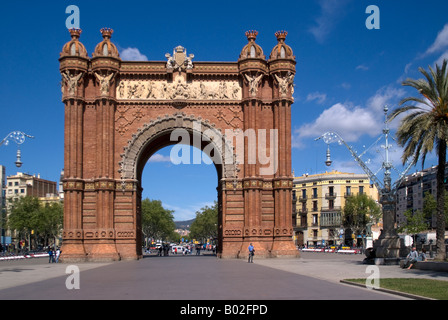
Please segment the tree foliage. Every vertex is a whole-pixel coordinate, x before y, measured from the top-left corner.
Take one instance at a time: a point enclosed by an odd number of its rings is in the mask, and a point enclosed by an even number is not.
[[[174,234],[175,226],[173,214],[174,211],[165,209],[162,205],[161,200],[151,200],[147,198],[142,201],[141,211],[142,229],[143,234],[147,238],[152,238],[157,240],[161,240],[165,241],[174,238]]]
[[[412,209],[410,209],[404,212],[404,216],[406,217],[406,223],[402,226],[399,228],[399,232],[403,232],[407,234],[412,235],[414,239],[414,243],[416,243],[416,241],[415,236],[419,233],[427,229],[428,228],[428,224],[425,215],[422,211],[418,210],[414,213]]]
[[[421,159],[423,168],[427,154],[430,153],[435,149],[438,157],[437,182],[437,194],[436,198],[437,204],[436,210],[437,214],[437,225],[436,229],[437,247],[437,259],[442,260],[446,259],[446,254],[444,240],[445,231],[444,200],[444,184],[447,144],[448,138],[448,89],[447,60],[444,60],[441,67],[436,64],[436,71],[429,66],[429,72],[420,67],[419,70],[424,78],[415,80],[413,79],[408,79],[401,84],[411,87],[417,90],[419,95],[415,97],[408,97],[400,101],[400,107],[391,114],[390,121],[400,115],[404,114],[397,132],[397,138],[398,144],[404,148],[402,159],[405,164],[411,157],[414,164]]]
[[[196,218],[192,224],[190,228],[190,238],[195,239],[213,239],[217,238],[218,234],[218,205],[216,201],[212,207],[207,206],[196,212]]]
[[[343,226],[346,228],[351,229],[354,234],[359,235],[364,234],[368,225],[378,222],[381,216],[381,210],[379,205],[370,197],[367,194],[363,193],[362,194],[358,194],[348,197],[345,203],[343,211]]]
[[[41,204],[37,197],[28,196],[24,197],[12,198],[9,203],[10,207],[7,222],[7,227],[11,230],[16,231],[19,237],[28,238],[33,231],[36,242],[44,245],[48,244],[48,240],[57,236],[62,231],[63,213],[63,205],[59,202]]]

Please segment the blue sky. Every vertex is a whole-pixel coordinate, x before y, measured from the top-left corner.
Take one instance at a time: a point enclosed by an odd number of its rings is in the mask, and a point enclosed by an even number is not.
[[[39,175],[46,179],[58,181],[63,164],[64,130],[64,113],[59,84],[61,80],[58,58],[62,47],[70,38],[65,22],[68,16],[65,12],[67,5],[77,5],[80,11],[81,40],[91,55],[97,43],[101,41],[100,29],[107,26],[114,29],[112,40],[118,47],[124,60],[135,59],[165,60],[165,53],[171,53],[174,47],[181,45],[196,56],[193,61],[236,61],[247,40],[244,34],[247,30],[258,30],[257,43],[262,47],[267,58],[276,43],[275,31],[288,30],[286,41],[292,48],[297,59],[292,117],[293,137],[292,166],[297,176],[307,173],[312,174],[334,169],[347,172],[362,172],[345,147],[331,144],[333,165],[327,168],[324,163],[326,146],[323,142],[313,140],[327,131],[336,131],[359,152],[374,142],[381,133],[384,119],[382,109],[386,103],[392,110],[403,97],[416,94],[400,84],[406,78],[420,78],[418,67],[427,67],[448,56],[448,3],[440,0],[416,1],[345,0],[287,1],[280,2],[260,1],[78,1],[68,1],[10,1],[2,5],[0,24],[2,35],[0,55],[0,106],[1,110],[0,125],[2,138],[12,131],[19,130],[34,136],[21,145],[23,166],[19,171],[14,165],[16,149],[15,143],[0,147],[0,164],[5,165],[8,175],[21,171]],[[161,200],[167,208],[173,209],[176,220],[193,218],[196,210],[216,200],[217,175],[213,165],[175,165],[166,161],[170,151],[169,147],[162,150],[146,165],[143,176],[144,197]],[[380,13],[380,29],[366,29],[366,7],[372,4],[378,6]],[[382,151],[379,145],[365,155],[373,172],[380,168]],[[391,156],[400,171],[400,151],[393,142],[395,148],[391,150]],[[426,167],[437,164],[435,156],[427,157]],[[396,129],[397,122],[390,125]]]

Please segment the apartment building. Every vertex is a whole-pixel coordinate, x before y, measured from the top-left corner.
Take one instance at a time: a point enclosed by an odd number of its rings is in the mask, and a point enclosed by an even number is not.
[[[428,192],[436,198],[437,186],[436,178],[438,166],[433,166],[423,170],[407,175],[399,187],[397,191],[396,220],[398,228],[406,223],[406,218],[404,214],[407,210],[411,209],[414,211],[423,210],[425,193]],[[428,220],[430,230],[436,228],[436,214],[434,213]],[[445,182],[448,178],[448,166],[445,166]],[[445,189],[448,190],[448,183],[445,183]]]
[[[57,194],[57,186],[56,182],[43,179],[40,178],[40,175],[31,175],[19,172],[15,175],[8,176],[6,184],[5,191],[6,203],[10,198],[19,197],[29,196],[40,197],[49,197]]]
[[[308,245],[337,245],[344,242],[344,231],[342,227],[342,210],[344,206],[346,198],[351,195],[365,193],[378,202],[378,191],[376,187],[370,183],[369,177],[365,174],[345,173],[337,171],[332,171],[319,174],[310,175],[306,174],[302,176],[294,178],[293,191],[293,200],[295,204],[295,213],[293,217],[294,231],[294,238],[297,246]]]

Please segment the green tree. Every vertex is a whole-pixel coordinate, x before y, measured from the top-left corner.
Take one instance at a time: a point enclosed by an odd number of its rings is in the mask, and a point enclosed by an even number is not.
[[[414,244],[416,243],[416,235],[421,232],[427,229],[428,225],[427,220],[423,211],[418,210],[414,213],[412,209],[410,209],[404,212],[404,216],[406,217],[406,223],[402,226],[399,228],[399,232],[403,232],[407,234],[409,234],[413,236]]]
[[[54,238],[62,231],[63,211],[63,204],[58,202],[49,204],[41,205],[37,197],[25,196],[27,197],[18,197],[10,200],[10,213],[8,217],[7,227],[12,230],[16,231],[18,236],[21,238],[29,239],[33,231],[37,242],[47,246],[49,238]]]
[[[19,238],[29,239],[31,232],[34,228],[35,217],[40,209],[40,205],[37,197],[25,196],[27,197],[17,197],[9,199],[9,209],[10,213],[7,219],[7,226],[10,230],[14,230]]]
[[[196,212],[196,217],[194,221],[190,227],[190,238],[195,239],[213,239],[217,238],[218,234],[218,205],[216,201],[212,207],[207,206]]]
[[[49,244],[49,239],[53,239],[53,243],[55,242],[55,238],[61,233],[63,222],[63,204],[60,202],[55,202],[51,203],[46,203],[45,205],[41,205],[38,211],[36,211],[32,221],[33,229],[35,233],[37,238],[43,238],[43,244],[45,245]]]
[[[433,195],[428,190],[424,195],[423,211],[425,219],[431,219],[436,211],[437,206],[437,202]],[[448,193],[445,189],[445,197],[444,195],[445,201],[444,208],[444,212],[448,212]],[[445,215],[445,222],[447,225],[448,221],[448,216],[446,213]]]
[[[142,227],[142,231],[146,239],[152,238],[158,240],[162,240],[164,241],[169,240],[174,237],[175,224],[173,214],[171,214],[175,211],[165,209],[162,205],[161,200],[151,200],[147,198],[142,201],[141,211]]]
[[[355,235],[360,235],[365,234],[368,226],[374,223],[378,222],[382,214],[381,209],[375,200],[374,200],[366,194],[364,193],[353,195],[348,197],[345,203],[342,213],[342,219],[344,227],[351,230]]]
[[[416,89],[420,95],[416,97],[408,97],[400,101],[400,107],[391,114],[390,119],[391,120],[404,113],[404,116],[397,131],[397,138],[398,144],[405,148],[402,157],[403,165],[412,157],[414,164],[421,158],[423,168],[426,156],[435,149],[438,156],[438,167],[436,177],[437,183],[437,193],[436,197],[437,203],[436,212],[437,225],[436,229],[437,247],[437,260],[446,260],[446,254],[444,241],[445,227],[444,204],[444,181],[447,145],[448,133],[448,91],[447,62],[448,61],[444,60],[441,68],[436,64],[436,71],[429,67],[429,72],[420,67],[419,70],[423,75],[425,79],[408,79],[401,84]],[[411,105],[407,105],[410,101]]]

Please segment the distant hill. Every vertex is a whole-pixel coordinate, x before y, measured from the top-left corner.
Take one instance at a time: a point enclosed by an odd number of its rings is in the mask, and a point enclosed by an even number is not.
[[[176,229],[189,229],[189,228],[194,221],[196,219],[190,219],[192,220],[182,221],[176,221],[174,222],[176,227]]]

